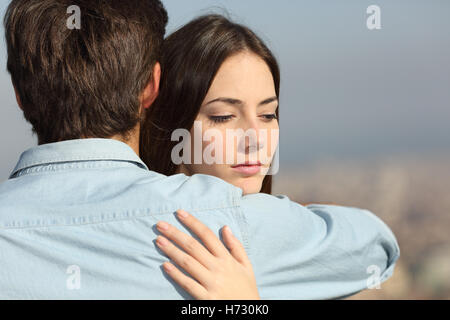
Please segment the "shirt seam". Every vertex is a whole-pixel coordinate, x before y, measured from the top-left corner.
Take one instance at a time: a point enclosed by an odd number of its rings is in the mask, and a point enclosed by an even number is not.
[[[243,242],[243,246],[248,257],[252,257],[251,247],[250,249],[248,234],[249,234],[248,229],[248,222],[242,209],[242,207],[240,203],[236,203],[236,204],[235,208],[237,209],[232,211],[235,212],[235,218],[238,223],[240,227],[240,231]],[[236,197],[235,200],[237,200]]]
[[[89,169],[96,168],[94,169],[103,168],[110,168],[116,166],[112,164],[106,164],[104,163],[95,168],[93,160],[86,160],[85,163],[78,161],[69,161],[53,163],[51,162],[47,163],[43,163],[25,167],[20,169],[16,169],[10,176],[10,179],[16,178],[19,176],[35,174],[43,172],[52,172],[65,171],[73,169]],[[94,160],[97,161],[104,161],[119,162],[126,163],[130,165],[129,167],[133,166],[148,171],[139,162],[130,160],[118,160],[104,159],[102,160]],[[82,163],[82,165],[70,168],[50,167],[53,166],[61,166],[70,163]],[[91,162],[92,167],[86,164]],[[29,170],[32,172],[25,172]]]
[[[125,163],[128,165],[106,164],[104,163],[96,167],[91,161],[86,161],[92,165],[85,165],[71,167],[61,168],[51,167],[47,167],[46,164],[40,165],[33,166],[18,170],[13,174],[12,174],[10,179],[18,178],[24,176],[35,176],[44,173],[58,172],[78,170],[93,169],[97,170],[100,168],[110,169],[111,168],[133,168],[137,167],[140,169],[147,170],[141,166],[136,166],[136,162],[125,161],[119,160],[112,160],[115,162],[120,162]],[[47,164],[48,165],[55,165],[53,164]],[[110,160],[104,160],[107,161],[112,161]]]
[[[159,216],[175,213],[174,209],[167,211],[155,213],[153,212],[142,214],[135,214],[130,217],[117,218],[111,219],[106,219],[94,222],[78,223],[67,223],[63,224],[59,223],[58,224],[36,225],[32,226],[10,227],[6,227],[4,226],[0,227],[0,230],[17,230],[50,228],[55,227],[74,227],[92,225],[111,223],[120,221],[133,220],[140,218]],[[226,209],[230,209],[235,208],[234,204],[233,206],[227,206],[211,207],[200,209],[191,209],[190,212],[202,212],[212,210]],[[127,209],[124,214],[131,212]],[[138,208],[134,210],[139,210]],[[78,218],[74,217],[76,219]]]
[[[97,160],[100,161],[104,160],[119,161],[131,161],[143,164],[141,160],[135,158],[121,157],[119,158],[117,154],[112,154],[108,155],[105,155],[101,157],[95,156],[96,157],[82,156],[73,156],[65,158],[53,158],[43,161],[32,161],[21,163],[19,167],[24,168],[32,166],[49,164],[65,162],[88,161],[93,161]]]

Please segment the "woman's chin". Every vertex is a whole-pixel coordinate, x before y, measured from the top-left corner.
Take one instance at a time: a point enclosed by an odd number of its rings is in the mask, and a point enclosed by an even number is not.
[[[241,178],[236,181],[230,182],[243,190],[243,195],[259,193],[261,191],[262,185],[262,181],[261,177],[247,177],[245,178]]]

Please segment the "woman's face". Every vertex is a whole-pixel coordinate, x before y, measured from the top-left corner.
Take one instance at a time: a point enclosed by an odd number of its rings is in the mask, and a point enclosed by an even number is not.
[[[216,176],[242,189],[244,194],[256,193],[260,192],[263,180],[268,170],[278,144],[278,131],[279,127],[276,112],[278,104],[273,77],[267,64],[257,55],[247,52],[243,52],[226,59],[220,68],[203,102],[191,132],[191,157],[194,158],[195,148],[195,137],[202,136],[202,160],[200,164],[182,164],[178,170],[188,175],[201,173]],[[205,161],[208,156],[210,160]]]

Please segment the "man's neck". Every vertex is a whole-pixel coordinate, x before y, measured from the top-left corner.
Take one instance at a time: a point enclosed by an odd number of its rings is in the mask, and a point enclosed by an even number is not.
[[[139,157],[140,155],[139,143],[140,131],[140,126],[138,125],[130,134],[126,137],[129,139],[124,139],[121,135],[117,135],[109,138],[112,139],[117,140],[125,143],[131,147]]]

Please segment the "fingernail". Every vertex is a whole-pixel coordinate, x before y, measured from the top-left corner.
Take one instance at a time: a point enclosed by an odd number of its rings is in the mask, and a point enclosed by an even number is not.
[[[165,238],[161,237],[158,237],[156,241],[158,245],[163,246],[167,245],[168,243],[168,242]]]
[[[227,233],[228,231],[230,235],[234,235],[233,234],[230,227],[228,226],[224,227],[227,229]]]
[[[182,218],[187,218],[188,216],[187,212],[180,210],[178,212],[178,216]]]
[[[157,228],[161,230],[168,230],[169,226],[166,222],[161,221],[157,223]]]
[[[168,272],[173,270],[172,264],[171,266],[169,263],[168,263],[164,263],[163,266],[167,273]]]

